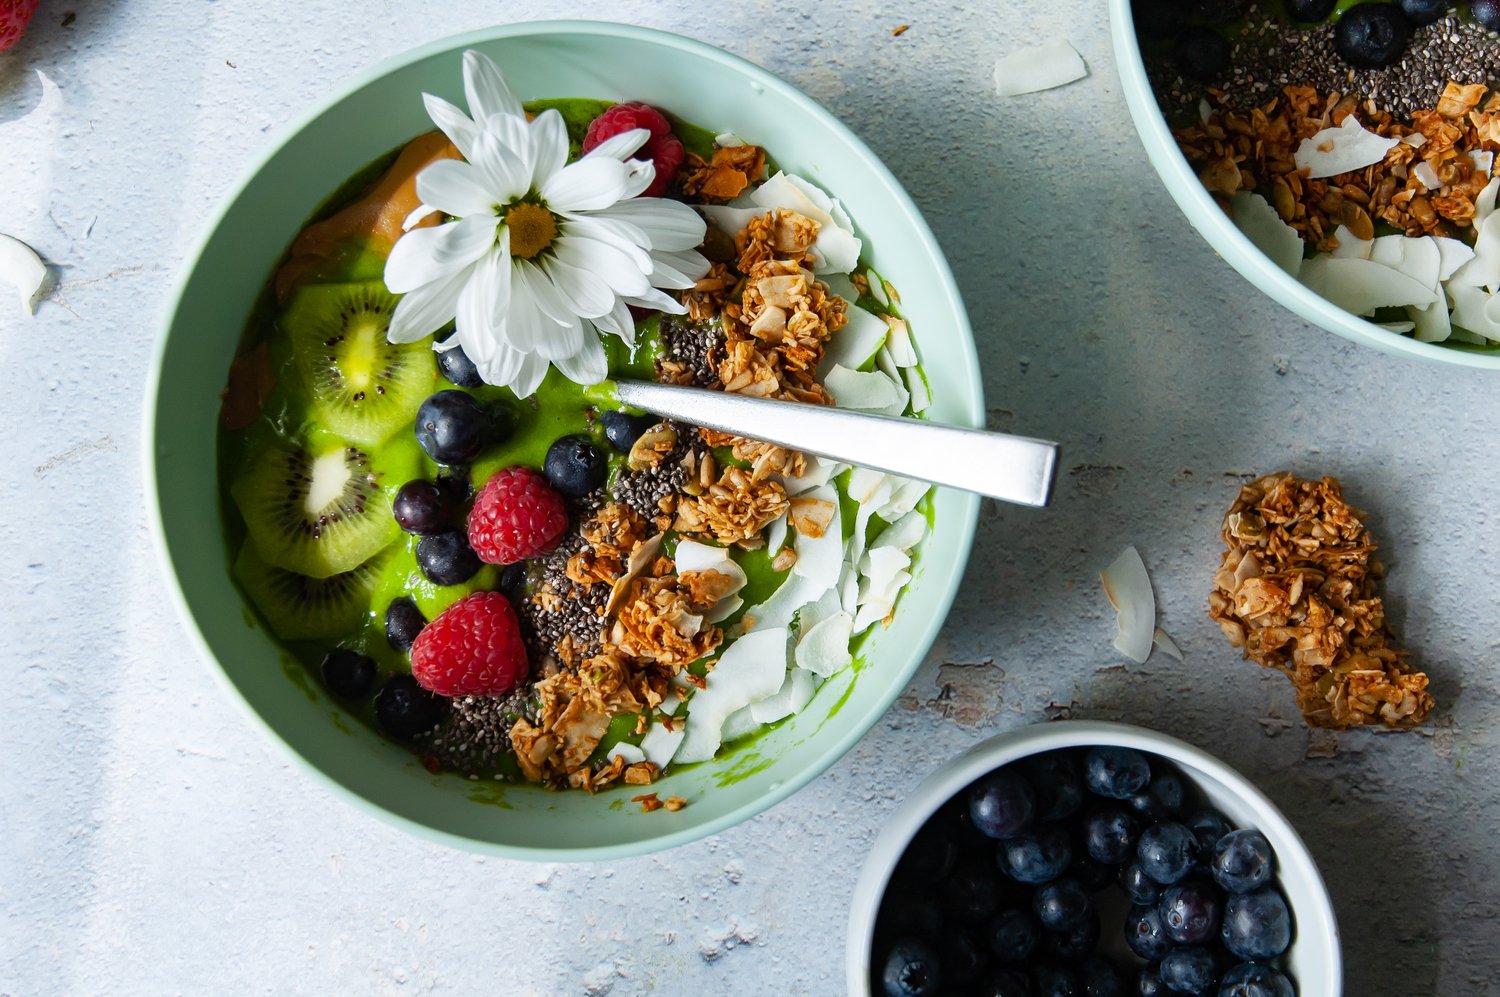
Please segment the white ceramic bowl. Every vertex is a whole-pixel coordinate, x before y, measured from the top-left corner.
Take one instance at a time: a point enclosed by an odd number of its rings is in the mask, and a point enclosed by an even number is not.
[[[1355,342],[1389,353],[1426,361],[1500,371],[1500,352],[1473,352],[1449,346],[1420,342],[1383,328],[1336,305],[1301,284],[1258,249],[1234,224],[1204,187],[1179,148],[1160,109],[1147,74],[1134,26],[1130,0],[1108,0],[1113,46],[1125,98],[1146,153],[1174,200],[1211,247],[1255,286],[1305,320]]]
[[[1127,724],[1086,721],[1064,721],[1034,725],[982,741],[927,776],[888,820],[869,853],[853,894],[846,946],[847,991],[853,995],[868,995],[875,921],[888,882],[907,845],[932,814],[972,782],[987,773],[1025,757],[1059,749],[1105,745],[1126,747],[1169,759],[1204,799],[1236,826],[1258,828],[1273,846],[1277,863],[1277,882],[1291,910],[1296,935],[1283,963],[1297,985],[1299,997],[1335,997],[1342,993],[1342,963],[1339,931],[1324,881],[1301,838],[1273,803],[1240,774],[1201,749],[1163,734]]]

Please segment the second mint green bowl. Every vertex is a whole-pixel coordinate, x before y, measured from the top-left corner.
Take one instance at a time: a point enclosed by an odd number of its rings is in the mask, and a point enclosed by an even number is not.
[[[608,23],[559,21],[508,25],[437,41],[385,62],[347,84],[286,130],[231,191],[190,257],[168,314],[149,391],[145,445],[161,550],[189,628],[248,712],[312,773],[361,808],[431,840],[509,857],[553,861],[613,858],[665,848],[725,829],[774,805],[822,773],[864,734],[903,689],[942,626],[967,561],[979,505],[974,495],[943,490],[935,496],[935,525],[890,627],[866,642],[862,663],[825,684],[805,712],[739,749],[671,774],[650,789],[690,800],[682,811],[643,814],[629,802],[634,786],[589,794],[475,782],[453,775],[431,775],[412,755],[351,718],[256,625],[230,577],[220,521],[215,455],[218,397],[246,315],[277,260],[315,207],[346,178],[385,152],[432,127],[420,99],[424,90],[462,104],[460,53],[474,47],[495,59],[522,100],[561,96],[645,100],[709,128],[728,130],[769,149],[780,165],[823,186],[844,203],[866,243],[865,258],[899,290],[933,390],[932,419],[953,424],[982,426],[983,402],[970,326],[950,271],[926,223],[901,186],[864,143],[814,101],[766,71],[710,46],[668,33]]]

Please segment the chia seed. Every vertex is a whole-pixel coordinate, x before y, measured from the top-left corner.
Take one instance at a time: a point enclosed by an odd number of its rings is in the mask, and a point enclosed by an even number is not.
[[[614,487],[615,498],[629,506],[649,521],[662,514],[659,502],[664,498],[679,492],[688,478],[683,462],[690,450],[705,451],[696,427],[678,422],[668,422],[677,434],[677,443],[655,466],[639,471],[624,470],[619,476]]]
[[[1454,10],[1430,25],[1414,27],[1408,48],[1396,64],[1379,70],[1357,70],[1345,63],[1335,49],[1333,23],[1302,27],[1282,20],[1266,0],[1252,0],[1247,9],[1245,29],[1232,39],[1229,76],[1210,85],[1224,92],[1227,105],[1242,113],[1277,98],[1286,86],[1309,86],[1325,97],[1332,93],[1352,94],[1407,122],[1415,111],[1434,108],[1448,82],[1463,84],[1500,83],[1500,38]],[[1169,52],[1147,55],[1147,69],[1162,108],[1170,122],[1196,117],[1196,106],[1208,87],[1188,80],[1177,72]]]
[[[501,770],[514,755],[508,733],[516,720],[524,718],[533,723],[537,720],[536,706],[524,688],[505,696],[464,696],[451,699],[448,718],[438,727],[414,740],[418,753],[435,762],[439,768],[455,771],[472,779],[480,777],[511,781]]]
[[[717,371],[717,359],[721,354],[725,336],[717,321],[693,322],[685,317],[667,315],[662,318],[660,329],[664,357],[681,363],[691,371],[694,385],[709,388],[717,388],[721,386]]]

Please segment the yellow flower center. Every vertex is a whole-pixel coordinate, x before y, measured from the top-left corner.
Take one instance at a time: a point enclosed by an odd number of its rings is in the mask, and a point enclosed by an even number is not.
[[[519,202],[509,207],[505,216],[505,222],[510,234],[510,254],[525,259],[532,259],[552,244],[557,232],[556,219],[550,211],[538,204],[527,202]]]

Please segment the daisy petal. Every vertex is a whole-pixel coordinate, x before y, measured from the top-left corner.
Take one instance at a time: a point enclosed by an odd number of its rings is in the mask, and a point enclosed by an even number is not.
[[[627,182],[627,170],[625,164],[606,158],[589,158],[570,164],[550,177],[540,190],[541,196],[553,210],[561,212],[598,210],[616,203],[624,194]]]
[[[655,267],[649,279],[652,286],[660,288],[683,289],[691,288],[708,270],[707,260],[696,252],[681,253],[653,252],[651,257]]]
[[[589,215],[572,215],[564,217],[563,238],[581,238],[608,246],[625,255],[643,275],[649,274],[653,266],[648,251],[642,247],[646,237],[642,234],[637,239],[629,230],[634,227],[624,223]]]
[[[519,100],[514,96],[495,62],[487,56],[475,50],[467,50],[463,57],[463,72],[465,92],[470,111],[475,120],[484,120],[492,115],[501,113],[524,117],[524,110]]]
[[[384,275],[387,288],[394,294],[406,293],[432,281],[442,278],[473,263],[493,244],[498,220],[493,216],[478,215],[434,227],[413,229],[398,239],[387,260]]]
[[[688,205],[670,199],[654,198],[638,198],[619,202],[593,216],[631,224],[643,233],[649,241],[648,248],[655,250],[678,251],[694,249],[701,245],[706,233],[706,221]]]
[[[650,139],[650,133],[647,129],[637,128],[614,136],[605,140],[585,154],[583,158],[604,157],[624,161],[641,148]]]
[[[627,171],[626,183],[620,199],[625,200],[634,198],[642,194],[654,181],[656,174],[654,164],[648,161],[636,160],[628,160],[625,164]]]
[[[571,236],[558,240],[553,246],[558,259],[591,275],[607,284],[615,293],[622,295],[639,295],[650,289],[647,277],[630,257],[613,245],[596,240]]]
[[[513,146],[507,146],[502,137],[487,128],[478,135],[470,161],[478,173],[481,182],[492,198],[492,206],[506,204],[528,192],[530,188],[530,166],[517,155]]]
[[[622,296],[625,303],[640,308],[659,311],[669,314],[685,314],[687,310],[685,306],[665,293],[654,288],[648,288],[646,292],[640,295]]]
[[[520,368],[510,385],[512,391],[520,398],[525,398],[534,394],[540,386],[548,371],[548,362],[535,354],[528,354],[522,357]]]
[[[541,299],[550,290],[550,286],[538,287],[546,281],[531,264],[513,265],[510,270],[511,276],[510,304],[507,311],[506,338],[513,348],[529,353],[536,350],[540,342],[549,336],[557,323],[545,310]]]
[[[417,176],[415,182],[416,192],[424,203],[449,215],[460,217],[487,212],[493,214],[495,199],[484,187],[476,170],[469,163],[453,159],[441,159],[424,168]]]
[[[415,342],[436,331],[454,319],[459,296],[470,274],[467,268],[446,277],[424,285],[406,294],[401,298],[393,312],[387,333],[388,340],[393,343],[406,343]]]
[[[425,106],[430,118],[449,139],[465,158],[469,158],[479,130],[478,126],[462,111],[447,101],[433,95],[424,93],[423,98]]]
[[[563,361],[584,349],[587,334],[582,320],[575,318],[572,322],[558,324],[537,345],[537,355],[562,367]]]
[[[481,377],[487,383],[499,386],[508,386],[515,380],[523,365],[526,355],[501,342],[491,355],[482,360],[474,360]],[[470,350],[466,344],[465,349],[467,354]]]
[[[602,332],[614,334],[630,344],[634,344],[635,329],[634,322],[628,306],[624,300],[616,299],[612,308],[607,314],[592,319],[593,324]]]
[[[584,385],[594,384],[605,379],[608,374],[608,365],[605,352],[597,336],[589,330],[583,330],[583,339],[577,351],[565,357],[560,357],[553,361],[561,373],[576,383]]]
[[[402,221],[402,231],[405,232],[410,230],[427,217],[437,211],[437,209],[427,204],[420,204]]]
[[[548,109],[536,117],[528,126],[534,160],[531,172],[531,184],[534,189],[540,189],[550,177],[565,165],[569,151],[569,141],[565,123],[560,113],[555,109]]]
[[[555,256],[544,265],[546,272],[566,302],[571,313],[583,318],[594,319],[609,313],[616,303],[616,296],[607,284],[588,272]]]

